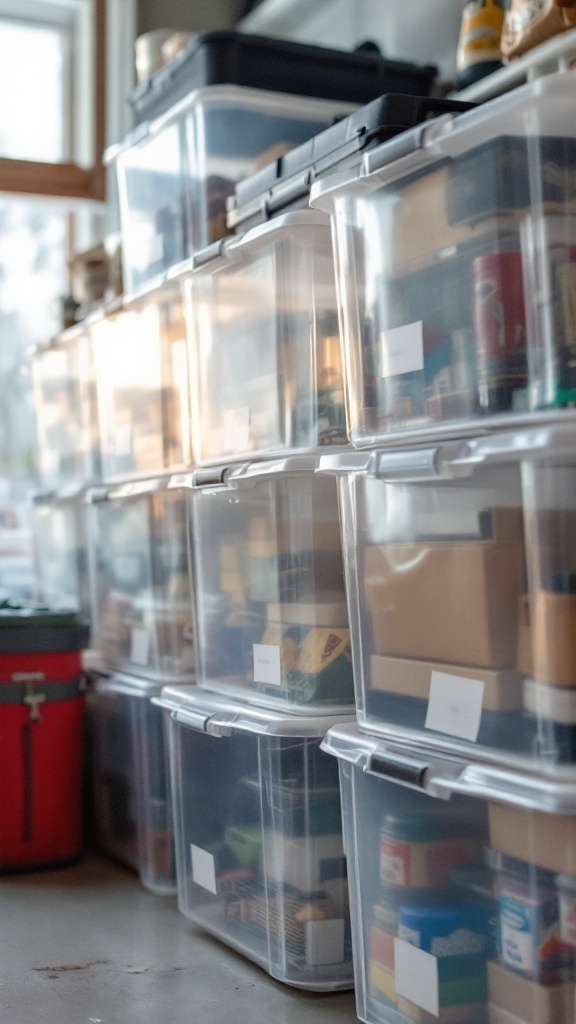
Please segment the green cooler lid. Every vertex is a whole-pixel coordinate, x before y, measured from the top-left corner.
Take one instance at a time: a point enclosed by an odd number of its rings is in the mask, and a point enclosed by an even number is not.
[[[88,645],[89,629],[88,624],[79,618],[76,613],[52,609],[42,606],[20,604],[11,600],[0,601],[0,654],[60,652],[85,649]]]

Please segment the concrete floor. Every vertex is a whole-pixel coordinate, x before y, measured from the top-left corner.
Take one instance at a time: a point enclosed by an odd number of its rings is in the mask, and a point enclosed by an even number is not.
[[[135,875],[108,860],[91,855],[75,866],[61,870],[0,877],[0,1024],[256,1024],[355,1024],[354,994],[306,995],[272,980],[265,972],[199,931],[178,912],[175,899],[151,896],[141,887]]]

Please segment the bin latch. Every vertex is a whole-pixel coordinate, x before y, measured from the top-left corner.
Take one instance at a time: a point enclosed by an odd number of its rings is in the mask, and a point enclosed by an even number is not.
[[[46,694],[35,689],[35,684],[29,680],[25,684],[25,693],[22,701],[30,707],[30,720],[35,721],[40,721],[40,712],[39,708],[42,703],[46,701]]]

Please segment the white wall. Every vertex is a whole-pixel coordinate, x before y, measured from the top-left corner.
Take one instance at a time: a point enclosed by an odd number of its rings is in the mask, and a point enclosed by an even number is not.
[[[437,63],[446,79],[454,75],[457,43],[464,0],[264,0],[263,4],[242,21],[241,27],[247,31],[264,33],[349,49],[368,39],[377,43],[385,55],[392,58],[410,59],[420,63]]]
[[[234,25],[243,8],[243,0],[138,0],[138,34],[157,28],[170,27],[195,31],[217,28],[225,28]]]

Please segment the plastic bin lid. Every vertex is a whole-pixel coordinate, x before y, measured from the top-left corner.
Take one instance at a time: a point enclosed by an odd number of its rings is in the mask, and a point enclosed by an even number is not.
[[[238,183],[234,195],[228,199],[227,227],[235,228],[247,221],[254,223],[269,219],[283,209],[299,200],[307,201],[313,182],[323,175],[335,172],[341,164],[364,152],[420,123],[445,113],[460,114],[474,106],[457,100],[440,99],[399,94],[387,94],[375,100],[264,167],[256,173]]]
[[[458,116],[448,113],[400,134],[364,155],[360,169],[330,175],[315,183],[311,191],[311,206],[330,212],[332,207],[332,197],[343,192],[347,194],[368,192],[444,159],[455,159],[499,138],[515,138],[517,143],[526,146],[527,136],[539,136],[551,141],[552,151],[556,140],[576,137],[572,117],[573,100],[571,88],[563,73],[546,76],[485,103]]]
[[[0,653],[51,653],[82,649],[88,646],[89,626],[73,612],[54,610],[44,606],[26,605],[8,599],[0,603]]]
[[[86,497],[86,502],[93,505],[116,501],[135,499],[170,489],[172,477],[169,473],[165,475],[147,479],[139,479],[117,484],[95,486],[87,490]]]
[[[135,697],[142,697],[150,699],[159,695],[162,689],[162,685],[154,681],[142,679],[119,673],[106,677],[99,677],[94,684],[94,689],[100,693],[112,693]]]
[[[282,213],[267,221],[263,220],[245,225],[244,231],[218,240],[201,249],[195,251],[192,257],[175,267],[171,272],[172,276],[186,277],[192,272],[213,272],[216,261],[233,264],[251,260],[257,252],[277,242],[281,239],[296,232],[300,235],[306,231],[316,248],[324,240],[331,250],[330,217],[320,212],[306,208]],[[318,231],[325,233],[319,236]]]
[[[240,463],[226,463],[212,467],[200,468],[189,473],[173,474],[169,485],[170,489],[210,489],[235,488],[243,485],[252,486],[258,479],[283,476],[289,474],[314,475],[320,465],[321,457],[317,455],[300,455],[266,460]]]
[[[298,95],[365,103],[384,92],[393,90],[427,95],[438,70],[433,65],[419,66],[410,62],[385,60],[375,46],[361,47],[352,53],[303,43],[226,30],[206,32],[196,35],[182,52],[134,90],[129,100],[131,107],[139,120],[157,115],[191,91],[207,86],[228,84]]]
[[[163,688],[160,698],[155,698],[154,703],[170,711],[175,721],[187,727],[216,736],[227,736],[239,733],[273,737],[300,738],[322,738],[331,726],[338,722],[353,722],[353,715],[338,716],[321,714],[308,716],[297,715],[241,703],[196,687],[171,685]]]
[[[531,461],[542,462],[554,459],[572,467],[576,461],[576,413],[567,410],[562,412],[562,422],[558,423],[558,414],[539,412],[526,417],[527,425],[515,430],[500,430],[462,440],[437,440],[437,443],[419,447],[391,449],[386,447],[361,451],[350,449],[319,457],[318,472],[337,475],[355,473],[390,481],[418,482],[435,479],[440,483],[472,474],[476,468]],[[502,426],[510,427],[510,416],[502,417]],[[459,432],[465,432],[465,427],[459,423]]]
[[[461,758],[439,755],[415,744],[395,743],[362,733],[357,724],[337,723],[328,731],[321,744],[323,750],[352,765],[368,775],[424,792],[433,797],[446,800],[456,793],[542,812],[576,816],[576,781],[553,781],[537,775],[530,775]]]

